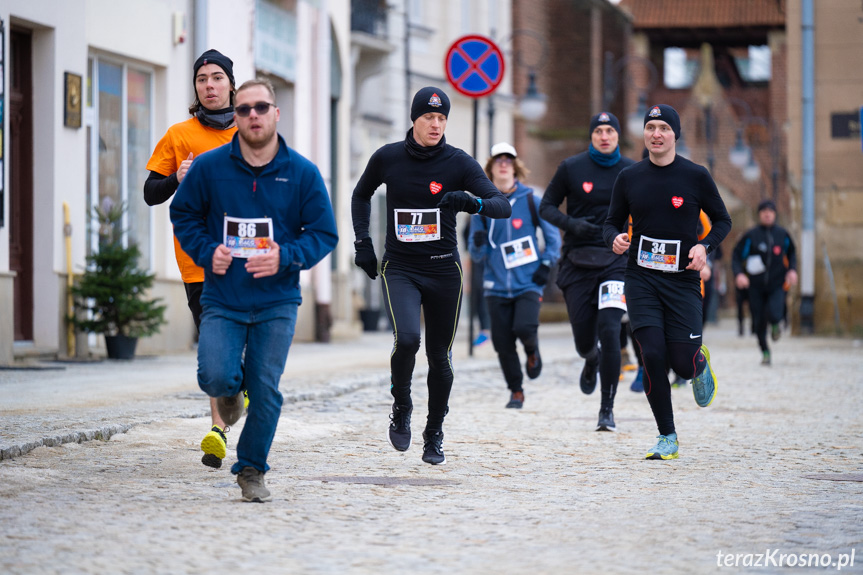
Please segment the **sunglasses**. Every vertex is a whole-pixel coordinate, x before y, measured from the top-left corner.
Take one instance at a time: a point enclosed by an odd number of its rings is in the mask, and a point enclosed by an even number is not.
[[[509,156],[503,155],[502,155],[495,158],[493,162],[503,165],[508,165],[513,163],[513,158]]]
[[[260,116],[268,113],[270,107],[275,107],[275,105],[267,102],[259,102],[253,105],[255,106],[243,105],[235,106],[235,114],[241,117],[248,117],[250,114],[252,109]]]

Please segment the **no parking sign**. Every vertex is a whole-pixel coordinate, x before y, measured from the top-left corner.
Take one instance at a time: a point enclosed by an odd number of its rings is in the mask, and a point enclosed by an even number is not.
[[[472,98],[480,98],[493,92],[502,81],[505,67],[502,53],[493,41],[485,37],[477,35],[469,35],[456,40],[449,49],[445,59],[445,71],[448,80],[459,93]]]

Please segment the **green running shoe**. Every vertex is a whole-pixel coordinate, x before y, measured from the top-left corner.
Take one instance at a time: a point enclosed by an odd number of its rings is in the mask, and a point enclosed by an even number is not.
[[[645,459],[667,460],[678,458],[678,449],[679,445],[676,432],[668,435],[659,435],[657,444],[646,454]]]
[[[701,407],[708,407],[712,402],[715,397],[717,389],[717,379],[710,364],[710,355],[706,346],[702,345],[701,352],[704,356],[707,365],[701,373],[693,378],[691,382],[696,403]]]

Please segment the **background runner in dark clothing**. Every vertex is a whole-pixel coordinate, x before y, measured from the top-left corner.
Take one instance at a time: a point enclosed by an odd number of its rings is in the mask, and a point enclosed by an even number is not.
[[[377,258],[369,234],[370,198],[382,184],[386,185],[387,231],[381,269],[383,297],[393,326],[394,344],[391,359],[391,391],[394,398],[388,439],[396,450],[406,451],[411,445],[410,421],[413,405],[411,399],[411,378],[420,344],[420,315],[422,311],[426,327],[426,349],[429,365],[427,382],[429,394],[423,460],[431,464],[445,464],[442,426],[453,381],[451,350],[457,329],[462,293],[462,270],[457,246],[456,215],[459,211],[495,218],[508,218],[511,213],[510,204],[488,179],[477,162],[461,150],[446,144],[444,134],[450,107],[448,96],[440,88],[426,87],[415,93],[411,109],[412,126],[404,141],[385,145],[374,153],[352,194],[352,213],[356,250],[355,263],[374,279],[378,272]]]
[[[779,339],[781,333],[779,322],[784,316],[786,288],[797,283],[796,260],[796,249],[793,240],[785,229],[775,224],[776,218],[776,206],[772,200],[764,200],[758,206],[759,225],[752,228],[740,240],[733,251],[732,264],[736,287],[740,290],[747,289],[753,329],[757,336],[762,355],[762,365],[771,365],[771,355],[767,342],[767,324],[771,324],[771,335],[774,341]]]
[[[623,284],[626,258],[613,252],[604,242],[601,227],[606,218],[614,183],[621,170],[633,164],[632,160],[621,156],[618,143],[620,128],[619,121],[613,114],[604,111],[590,119],[591,141],[588,151],[563,160],[544,193],[540,208],[540,215],[564,231],[563,254],[556,282],[563,292],[578,354],[586,360],[580,379],[581,390],[588,395],[595,390],[598,369],[601,383],[601,403],[596,431],[612,431],[616,429],[613,414],[614,400],[621,370],[620,341],[621,320],[624,313]],[[565,214],[558,209],[565,199],[567,210]]]

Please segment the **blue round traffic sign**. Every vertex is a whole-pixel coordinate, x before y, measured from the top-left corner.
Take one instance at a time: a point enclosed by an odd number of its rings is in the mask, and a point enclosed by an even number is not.
[[[456,90],[466,96],[473,98],[483,97],[494,91],[502,81],[504,73],[504,59],[500,50],[493,41],[485,37],[477,35],[469,35],[456,40],[449,49],[445,59],[445,69],[447,78]]]

